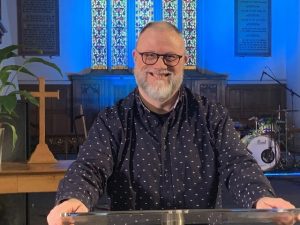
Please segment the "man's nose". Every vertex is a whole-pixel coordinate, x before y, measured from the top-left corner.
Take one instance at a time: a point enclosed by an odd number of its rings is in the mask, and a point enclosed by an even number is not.
[[[163,56],[159,56],[158,59],[158,60],[155,65],[156,66],[160,68],[167,68],[167,65],[164,63]]]

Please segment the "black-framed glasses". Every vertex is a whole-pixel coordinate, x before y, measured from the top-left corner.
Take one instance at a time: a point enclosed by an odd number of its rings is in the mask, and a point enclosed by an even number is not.
[[[140,52],[136,50],[136,52],[137,52],[141,55],[143,63],[147,65],[153,65],[158,61],[159,57],[162,57],[164,64],[168,66],[173,67],[177,65],[182,57],[183,57],[182,55],[172,54],[159,54],[152,52]]]

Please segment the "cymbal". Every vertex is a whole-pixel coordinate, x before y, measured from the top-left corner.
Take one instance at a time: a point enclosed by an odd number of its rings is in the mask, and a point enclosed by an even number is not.
[[[299,112],[300,110],[296,109],[283,109],[279,110],[276,110],[276,112]]]

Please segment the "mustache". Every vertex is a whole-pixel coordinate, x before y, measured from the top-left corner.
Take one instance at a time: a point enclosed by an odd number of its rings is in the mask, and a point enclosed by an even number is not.
[[[170,71],[166,69],[150,69],[145,72],[152,74],[150,75],[164,76],[168,76],[173,75],[173,72]]]

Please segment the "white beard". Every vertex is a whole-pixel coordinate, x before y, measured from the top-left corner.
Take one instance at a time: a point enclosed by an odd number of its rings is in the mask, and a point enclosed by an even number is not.
[[[175,75],[175,74],[169,71],[165,70],[162,70],[150,71],[155,74],[155,76],[163,76],[162,80],[158,79],[154,83],[150,84],[147,79],[148,76],[152,76],[149,72],[149,71],[141,72],[143,71],[137,71],[135,70],[134,72],[137,84],[148,96],[154,100],[161,102],[165,102],[171,98],[179,89],[182,83],[183,79],[183,74],[179,74]],[[165,79],[165,76],[167,76],[167,79]]]

